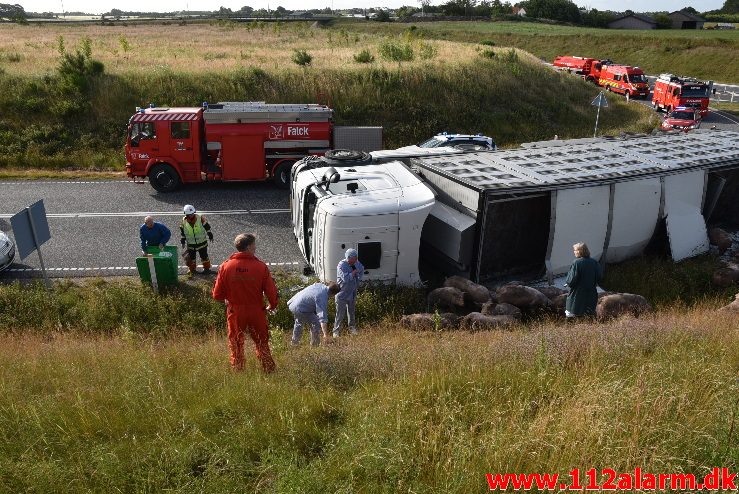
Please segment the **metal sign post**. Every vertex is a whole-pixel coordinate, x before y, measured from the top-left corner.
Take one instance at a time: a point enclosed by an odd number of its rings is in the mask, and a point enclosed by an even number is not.
[[[599,118],[600,108],[608,106],[608,102],[605,96],[604,92],[600,92],[599,94],[591,103],[592,106],[597,106],[597,110],[595,126],[593,138],[597,137],[597,130]]]
[[[47,287],[51,289],[51,283],[46,272],[40,246],[51,238],[43,200],[40,200],[11,217],[11,225],[14,235],[19,256],[22,260],[35,250],[38,252],[39,259],[43,276]]]

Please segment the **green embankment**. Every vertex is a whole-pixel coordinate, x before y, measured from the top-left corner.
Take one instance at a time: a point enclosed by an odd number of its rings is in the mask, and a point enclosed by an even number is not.
[[[548,323],[503,332],[419,334],[384,325],[324,348],[290,348],[283,337],[272,338],[278,373],[262,377],[247,341],[247,369],[242,375],[228,372],[226,340],[223,336],[190,336],[161,340],[130,336],[81,337],[63,334],[0,336],[0,492],[262,492],[266,493],[387,492],[465,493],[489,492],[485,473],[567,473],[572,469],[607,468],[630,473],[637,466],[650,473],[677,472],[703,476],[714,467],[739,468],[738,413],[739,334],[735,321],[706,309],[599,325],[584,324],[565,326]]]
[[[596,112],[590,103],[599,89],[564,75],[554,73],[523,54],[500,49],[492,58],[480,57],[472,63],[452,68],[425,67],[412,69],[354,68],[323,70],[280,70],[244,69],[233,72],[193,75],[172,72],[123,75],[51,75],[35,78],[0,75],[0,168],[43,168],[122,169],[125,126],[135,107],[151,102],[161,106],[192,106],[204,101],[264,100],[272,103],[322,100],[336,109],[336,123],[344,125],[382,125],[385,129],[385,145],[390,148],[420,141],[440,131],[480,133],[491,135],[502,145],[560,137],[582,137],[591,135]],[[651,130],[657,121],[651,111],[639,105],[628,105],[619,97],[611,96],[611,106],[601,114],[599,132],[615,134],[625,131],[643,132]]]
[[[617,62],[642,67],[645,72],[653,75],[668,72],[726,83],[739,83],[739,31],[703,30],[613,30],[550,25],[530,22],[427,22],[414,24],[398,23],[368,23],[341,21],[336,26],[347,30],[376,34],[397,34],[409,29],[426,38],[477,43],[484,41],[492,41],[498,46],[510,46],[527,51],[550,63],[557,55],[574,55],[605,59],[609,58]]]

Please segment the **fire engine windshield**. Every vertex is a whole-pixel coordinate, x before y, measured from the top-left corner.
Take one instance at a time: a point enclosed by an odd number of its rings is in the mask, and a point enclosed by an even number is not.
[[[628,76],[629,80],[632,84],[641,83],[647,83],[648,81],[645,75],[641,74],[629,74]]]
[[[130,126],[130,131],[129,135],[131,139],[131,144],[138,147],[138,143],[142,140],[149,139],[154,139],[156,135],[154,123],[150,122],[140,122],[134,123]]]
[[[691,98],[708,97],[708,86],[683,86],[682,88],[681,97],[686,98]]]

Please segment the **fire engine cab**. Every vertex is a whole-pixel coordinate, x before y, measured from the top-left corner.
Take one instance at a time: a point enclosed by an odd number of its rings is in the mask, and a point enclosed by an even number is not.
[[[712,81],[705,82],[689,78],[680,77],[670,74],[661,74],[655,83],[652,101],[653,108],[658,111],[663,109],[668,113],[678,107],[684,107],[697,110],[703,118],[708,113],[709,99],[713,83]]]
[[[624,65],[603,65],[597,84],[606,88],[607,90],[632,97],[641,97],[645,99],[649,96],[649,87],[647,78],[639,67],[635,67]]]
[[[150,183],[157,191],[166,192],[176,190],[182,183],[193,183],[211,180],[232,181],[257,181],[272,178],[277,186],[289,188],[291,167],[296,161],[308,155],[322,155],[332,148],[344,148],[371,151],[382,149],[382,127],[341,127],[333,125],[333,110],[327,106],[315,104],[267,104],[263,102],[226,102],[214,104],[204,103],[202,107],[182,108],[151,107],[137,110],[129,121],[125,150],[127,175],[135,179],[148,177]]]

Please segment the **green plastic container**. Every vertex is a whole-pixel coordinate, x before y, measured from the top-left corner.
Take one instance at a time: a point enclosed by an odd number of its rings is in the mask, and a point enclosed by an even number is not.
[[[158,286],[172,285],[178,283],[178,250],[176,246],[165,246],[164,251],[160,251],[159,247],[148,247],[147,252],[153,255],[153,260]],[[144,283],[151,284],[152,281],[149,266],[148,258],[141,256],[136,259],[136,264],[140,278]]]

